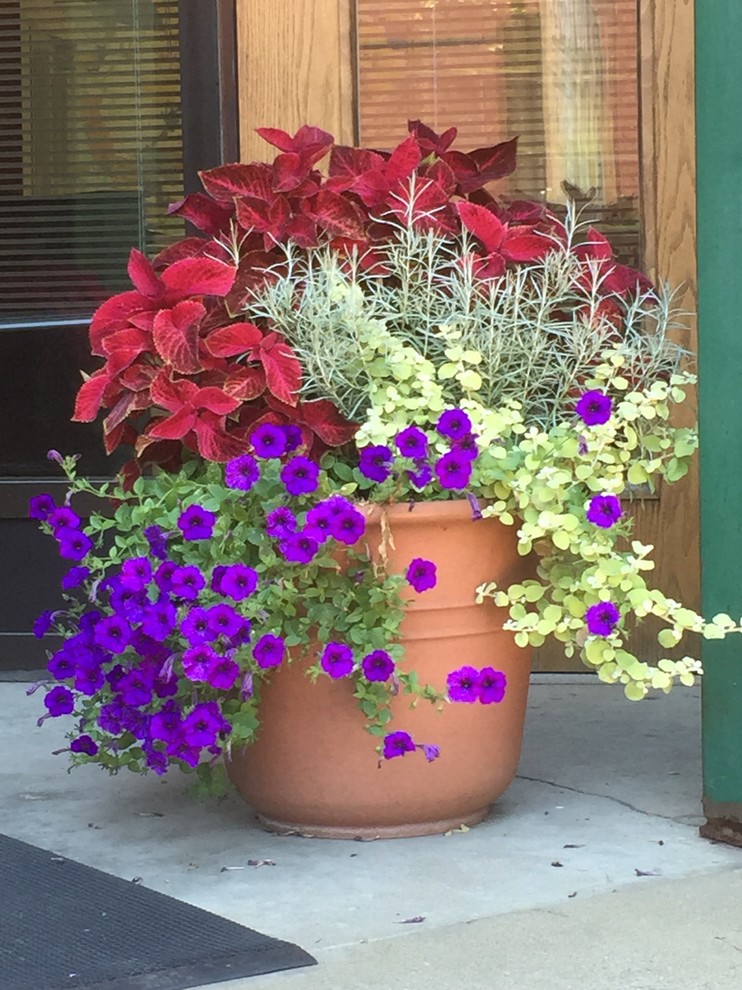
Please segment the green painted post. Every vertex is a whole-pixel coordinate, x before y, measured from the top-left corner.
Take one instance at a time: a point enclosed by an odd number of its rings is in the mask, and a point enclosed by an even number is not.
[[[699,334],[699,367],[702,597],[705,616],[725,612],[737,619],[742,615],[742,56],[742,0],[697,0],[695,5]],[[705,641],[703,651],[705,674],[703,680],[703,747],[705,836],[742,846],[742,636],[733,636],[723,641]]]

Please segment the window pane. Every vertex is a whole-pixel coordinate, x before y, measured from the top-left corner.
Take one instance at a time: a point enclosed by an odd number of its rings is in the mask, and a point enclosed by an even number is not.
[[[563,205],[567,190],[612,239],[623,262],[640,266],[639,181],[639,134],[637,0],[358,0],[360,130],[363,145],[388,149],[402,138],[406,120],[418,118],[440,131],[455,124],[459,130],[458,148],[468,150],[519,135],[518,167],[514,175],[491,187],[494,194],[511,198],[535,198]]]
[[[178,0],[0,0],[0,215],[4,227],[0,239],[0,367],[5,372],[0,397],[0,477],[59,475],[58,468],[45,459],[48,448],[84,454],[83,471],[105,474],[114,472],[122,460],[105,457],[99,424],[70,424],[81,369],[92,371],[101,361],[90,358],[85,325],[96,306],[112,293],[130,288],[125,269],[131,246],[153,254],[184,233],[182,221],[165,217],[167,204],[183,196]]]
[[[183,230],[179,221],[163,219],[167,204],[182,195],[182,144],[180,110],[180,74],[177,0],[57,0],[1,0],[0,7],[0,207],[4,227],[0,250],[0,327],[87,315],[109,294],[127,286],[125,271],[127,254],[132,244],[153,253]]]

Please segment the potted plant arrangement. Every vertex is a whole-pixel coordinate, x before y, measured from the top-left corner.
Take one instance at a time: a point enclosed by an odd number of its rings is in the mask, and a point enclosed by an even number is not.
[[[317,127],[259,132],[279,152],[272,163],[231,164],[202,173],[204,189],[170,208],[204,233],[178,241],[151,261],[133,250],[128,269],[134,288],[103,302],[90,323],[91,349],[105,362],[80,388],[74,419],[92,421],[103,408],[106,449],[128,443],[135,453],[116,484],[93,485],[77,473],[76,458],[50,452],[69,477],[69,496],[60,507],[45,493],[32,498],[31,511],[71,565],[63,580],[65,609],[40,616],[35,632],[63,638],[50,654],[45,717],[69,715],[71,761],[163,774],[172,765],[194,773],[204,786],[215,786],[224,770],[270,828],[336,837],[425,834],[479,821],[513,778],[519,756],[532,648],[552,637],[632,699],[693,681],[701,668],[694,658],[646,663],[626,648],[627,623],[652,615],[663,621],[660,645],[673,648],[688,630],[715,638],[740,629],[728,615],[708,621],[647,585],[651,548],[634,541],[622,501],[633,485],[680,479],[697,445],[694,430],[672,426],[670,412],[693,380],[668,332],[674,319],[669,294],[616,261],[604,236],[534,202],[500,203],[486,187],[515,167],[515,141],[465,153],[453,149],[455,128],[440,135],[416,120],[392,153],[339,146]],[[74,506],[81,493],[102,499],[102,511],[83,521]]]

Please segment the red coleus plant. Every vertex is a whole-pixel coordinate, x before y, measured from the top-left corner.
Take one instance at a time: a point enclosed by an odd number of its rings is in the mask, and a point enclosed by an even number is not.
[[[475,274],[482,279],[500,278],[509,265],[536,261],[545,255],[562,229],[558,220],[539,203],[516,202],[504,207],[484,187],[515,169],[516,139],[466,153],[451,149],[457,129],[438,134],[419,121],[409,122],[409,136],[391,152],[335,145],[332,135],[316,127],[302,126],[293,137],[281,130],[264,127],[257,132],[279,152],[271,163],[229,164],[201,173],[204,192],[189,195],[168,210],[204,233],[179,240],[150,261],[134,249],[127,269],[134,288],[106,300],[94,314],[90,328],[91,353],[104,358],[104,365],[83,383],[78,395],[73,419],[91,422],[103,408],[105,448],[111,453],[121,442],[134,446],[135,458],[125,470],[131,477],[151,462],[171,470],[178,467],[184,447],[212,461],[225,461],[247,450],[251,431],[263,420],[300,426],[305,449],[317,457],[326,447],[347,444],[356,430],[329,401],[300,402],[303,368],[277,327],[248,319],[251,296],[286,258],[279,246],[291,241],[300,250],[326,244],[339,252],[355,252],[367,268],[379,265],[383,244],[395,236],[400,223],[454,237],[466,231],[479,245],[473,256]],[[581,248],[584,262],[605,265],[605,297],[634,292],[641,275],[616,263],[606,239],[593,231],[588,244]],[[326,174],[316,166],[329,153]]]

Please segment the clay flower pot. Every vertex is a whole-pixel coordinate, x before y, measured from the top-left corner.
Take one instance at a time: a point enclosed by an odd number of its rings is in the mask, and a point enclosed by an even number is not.
[[[515,529],[492,519],[474,520],[467,500],[397,505],[385,510],[395,545],[389,549],[389,570],[403,574],[412,558],[422,557],[437,563],[437,587],[417,595],[410,589],[408,609],[402,627],[405,669],[416,670],[421,681],[444,691],[448,672],[464,665],[491,666],[507,674],[505,699],[499,704],[446,703],[441,710],[421,699],[412,710],[410,694],[394,697],[391,730],[407,730],[417,743],[436,744],[441,756],[429,764],[419,750],[380,764],[375,748],[379,740],[367,733],[350,681],[321,677],[313,685],[303,672],[308,662],[299,658],[277,670],[263,687],[260,708],[261,727],[255,744],[233,753],[227,767],[230,778],[267,829],[330,838],[402,837],[437,833],[480,822],[512,781],[520,755],[530,669],[530,650],[518,648],[502,624],[508,613],[491,603],[475,604],[475,587],[488,580],[507,585],[529,575],[532,565],[517,554]],[[381,508],[371,508],[365,541],[376,556],[381,540]]]

